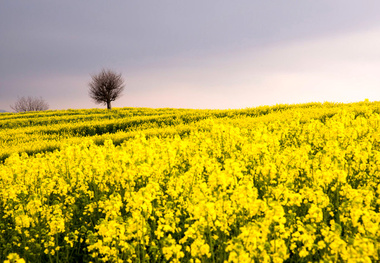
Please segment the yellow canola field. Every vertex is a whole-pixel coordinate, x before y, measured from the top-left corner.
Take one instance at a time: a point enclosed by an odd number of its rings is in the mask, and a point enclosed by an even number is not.
[[[316,107],[308,111],[293,108],[260,117],[243,116],[205,119],[181,136],[172,132],[167,136],[146,136],[143,129],[117,146],[110,140],[105,140],[104,144],[95,143],[93,139],[84,137],[74,143],[63,142],[57,150],[28,156],[24,153],[10,155],[0,167],[0,260],[7,262],[274,262],[380,262],[380,120],[378,104],[335,107],[332,114],[318,114],[324,109]]]

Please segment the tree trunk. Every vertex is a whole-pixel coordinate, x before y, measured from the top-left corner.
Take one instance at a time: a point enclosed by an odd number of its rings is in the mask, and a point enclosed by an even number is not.
[[[111,110],[111,101],[108,101],[107,99],[107,109],[110,110]]]

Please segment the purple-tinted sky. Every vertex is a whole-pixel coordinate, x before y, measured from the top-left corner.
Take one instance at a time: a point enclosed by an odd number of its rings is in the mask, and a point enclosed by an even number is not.
[[[20,96],[42,96],[50,105],[51,109],[84,108],[103,107],[93,103],[88,95],[88,84],[91,74],[95,74],[103,68],[109,68],[121,73],[125,78],[126,86],[123,96],[112,104],[116,107],[234,108],[241,108],[282,103],[299,103],[317,101],[353,102],[368,99],[372,101],[380,99],[380,0],[319,0],[261,1],[251,0],[233,1],[227,0],[193,1],[155,0],[123,1],[47,1],[30,1],[12,0],[0,2],[0,109],[10,110],[9,106]]]

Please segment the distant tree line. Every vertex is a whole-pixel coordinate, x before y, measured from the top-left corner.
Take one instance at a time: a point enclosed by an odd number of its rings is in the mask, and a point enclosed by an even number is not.
[[[103,69],[100,73],[90,76],[93,78],[89,84],[89,96],[93,99],[95,103],[100,104],[106,105],[107,109],[111,110],[111,102],[114,101],[121,96],[121,94],[125,87],[124,80],[120,74],[118,74],[111,70],[107,69]],[[40,97],[32,97],[28,96],[19,98],[14,104],[10,106],[14,112],[40,111],[49,110],[49,105],[45,100]]]
[[[47,102],[43,99],[41,97],[37,98],[38,97],[33,97],[27,96],[29,97],[24,97],[18,98],[18,99],[14,104],[10,106],[14,112],[19,113],[17,112],[37,111],[41,111],[48,110],[49,106]]]

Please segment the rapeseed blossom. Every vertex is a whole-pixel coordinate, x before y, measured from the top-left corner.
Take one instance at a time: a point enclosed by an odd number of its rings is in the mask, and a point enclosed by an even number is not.
[[[81,261],[86,262],[321,262],[379,262],[380,249],[380,104],[367,102],[354,104],[321,104],[287,105],[232,111],[202,111],[162,109],[117,109],[111,113],[99,111],[68,111],[0,116],[0,142],[6,146],[1,151],[4,161],[0,166],[0,260],[7,262]],[[34,148],[38,141],[47,148]],[[13,137],[4,135],[7,130]]]

